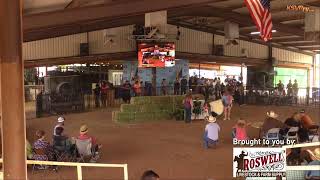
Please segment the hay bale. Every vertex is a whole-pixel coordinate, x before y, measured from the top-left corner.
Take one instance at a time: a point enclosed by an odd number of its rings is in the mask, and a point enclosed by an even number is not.
[[[138,97],[132,97],[131,102],[131,104],[139,105],[140,104],[150,104],[152,101],[150,97],[152,96],[140,96]]]
[[[168,111],[161,111],[157,113],[155,113],[155,117],[153,118],[156,120],[167,120],[172,119],[171,115],[173,114]]]
[[[129,122],[134,121],[134,113],[122,112],[118,112],[116,116],[117,117],[116,121],[119,122],[124,122],[128,123]]]
[[[120,111],[123,112],[141,112],[141,105],[131,104],[122,104],[120,108]]]
[[[150,112],[137,112],[139,113],[135,113],[134,116],[135,122],[144,121],[150,121],[154,120],[154,114],[156,113]]]

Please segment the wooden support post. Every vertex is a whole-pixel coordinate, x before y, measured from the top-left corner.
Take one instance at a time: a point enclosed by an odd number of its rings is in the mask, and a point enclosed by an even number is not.
[[[4,179],[13,180],[11,179],[27,180],[26,161],[26,149],[25,147],[26,133],[24,105],[24,92],[23,79],[24,65],[22,59],[22,2],[19,0],[10,0],[8,1],[0,1],[0,54],[1,92],[1,102],[3,105],[1,110],[2,112],[2,144]]]

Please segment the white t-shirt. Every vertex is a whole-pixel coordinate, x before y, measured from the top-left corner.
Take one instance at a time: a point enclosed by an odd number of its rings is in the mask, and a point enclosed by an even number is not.
[[[212,140],[217,140],[219,139],[219,135],[220,127],[217,123],[208,123],[205,128],[205,131],[207,131],[207,137]]]

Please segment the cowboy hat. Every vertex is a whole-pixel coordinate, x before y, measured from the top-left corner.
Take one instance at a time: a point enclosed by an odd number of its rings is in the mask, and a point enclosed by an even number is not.
[[[269,111],[268,113],[267,111],[267,116],[273,118],[277,118],[278,117],[278,113],[277,115],[274,111]]]
[[[313,150],[315,151],[307,150],[310,154],[311,156],[317,160],[320,160],[320,148],[316,148],[316,149]]]
[[[80,134],[84,134],[88,132],[88,126],[84,124],[84,126],[83,124],[80,128]]]
[[[57,119],[58,123],[62,123],[66,120],[65,119],[64,117],[60,117]]]
[[[210,104],[211,112],[213,112],[217,114],[217,115],[221,115],[223,112],[223,107],[224,109],[223,105],[222,100],[215,100],[217,101],[213,101],[208,104]]]
[[[216,118],[212,116],[209,116],[207,121],[211,123],[212,123],[216,122]]]

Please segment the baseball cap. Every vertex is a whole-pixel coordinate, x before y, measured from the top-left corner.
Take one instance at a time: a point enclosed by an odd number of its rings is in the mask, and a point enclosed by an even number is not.
[[[65,118],[63,117],[59,117],[58,119],[58,123],[61,123],[65,121]]]

